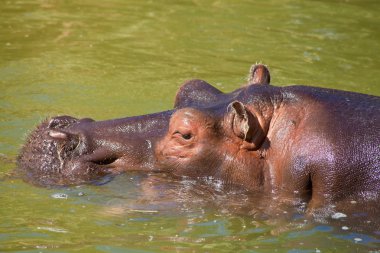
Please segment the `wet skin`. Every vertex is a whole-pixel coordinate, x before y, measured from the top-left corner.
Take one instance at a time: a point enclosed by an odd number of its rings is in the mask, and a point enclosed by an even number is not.
[[[58,185],[85,183],[106,175],[111,175],[131,170],[167,172],[175,176],[195,178],[209,177],[220,180],[227,186],[237,186],[251,191],[277,194],[282,199],[299,199],[307,202],[310,209],[350,198],[378,199],[380,188],[380,97],[329,89],[301,86],[277,87],[270,85],[269,70],[261,64],[252,67],[248,84],[230,93],[223,93],[202,80],[191,80],[182,85],[175,98],[175,109],[155,114],[99,122],[88,119],[77,119],[66,116],[56,117],[40,124],[29,137],[18,159],[19,168],[26,172],[28,180],[41,185]]]

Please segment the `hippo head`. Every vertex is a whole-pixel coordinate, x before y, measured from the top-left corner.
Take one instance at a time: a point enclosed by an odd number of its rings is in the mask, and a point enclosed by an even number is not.
[[[241,153],[241,146],[248,150],[256,150],[263,140],[263,133],[259,125],[260,118],[255,117],[241,102],[230,103],[237,94],[245,90],[251,84],[269,84],[270,77],[268,69],[263,65],[255,65],[252,69],[247,85],[231,93],[224,93],[204,81],[195,79],[185,82],[179,89],[175,98],[174,110],[151,114],[104,121],[95,121],[91,119],[79,119],[68,116],[59,116],[43,121],[28,137],[18,157],[18,168],[29,182],[39,185],[59,185],[78,184],[95,181],[106,175],[112,175],[129,170],[150,170],[171,171],[178,175],[216,175],[221,172],[216,170],[222,165],[226,168],[232,163],[234,153]],[[224,149],[216,148],[212,145],[217,145]],[[228,114],[223,115],[227,108]],[[209,172],[204,167],[209,168]]]
[[[234,101],[225,106],[219,106],[216,108],[198,109],[192,108],[184,108],[175,112],[171,118],[167,134],[157,143],[155,154],[157,162],[156,166],[164,170],[169,170],[174,174],[178,176],[199,177],[213,177],[233,184],[237,182],[240,184],[248,185],[253,188],[261,186],[263,177],[261,170],[251,168],[261,168],[261,158],[259,150],[265,141],[268,128],[265,117],[259,114],[255,114],[253,110],[248,108],[242,103],[238,101]],[[245,182],[248,178],[251,182]]]

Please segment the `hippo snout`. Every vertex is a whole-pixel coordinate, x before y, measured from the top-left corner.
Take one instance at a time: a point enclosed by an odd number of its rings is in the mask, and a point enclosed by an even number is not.
[[[83,162],[80,156],[85,154],[86,147],[84,147],[85,143],[78,135],[71,134],[68,130],[75,124],[93,121],[89,119],[80,120],[69,116],[58,116],[43,121],[30,133],[17,159],[18,169],[20,173],[25,180],[38,185],[57,185],[78,184],[90,180],[94,177],[99,175],[98,171],[93,173],[95,171],[90,163]]]

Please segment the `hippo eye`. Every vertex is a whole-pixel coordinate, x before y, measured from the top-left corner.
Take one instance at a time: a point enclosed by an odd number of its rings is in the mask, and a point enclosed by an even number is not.
[[[189,140],[193,137],[191,133],[184,134],[180,133],[182,132],[176,131],[175,130],[174,135],[177,135],[186,140]]]
[[[192,136],[189,132],[189,134],[182,134],[182,138],[187,140],[191,139]]]

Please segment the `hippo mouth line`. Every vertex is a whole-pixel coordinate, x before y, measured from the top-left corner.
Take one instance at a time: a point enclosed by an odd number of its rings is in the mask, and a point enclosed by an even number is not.
[[[116,163],[117,163],[117,162],[119,158],[115,157],[109,157],[111,158],[107,158],[102,160],[96,161],[94,161],[92,162],[98,165],[110,165]]]

